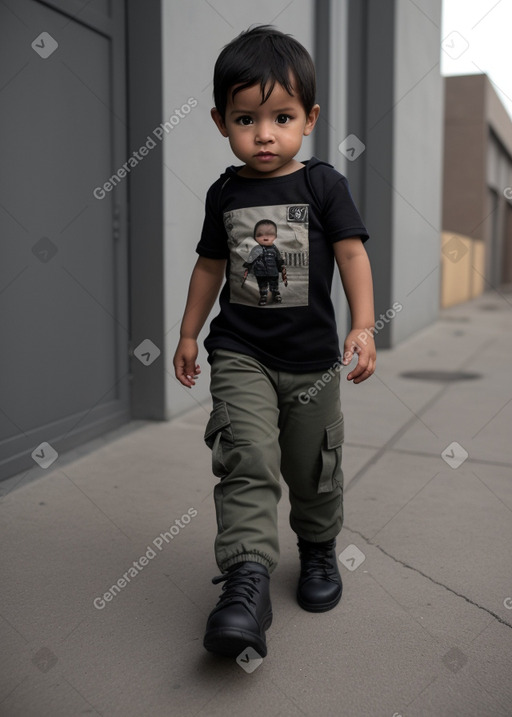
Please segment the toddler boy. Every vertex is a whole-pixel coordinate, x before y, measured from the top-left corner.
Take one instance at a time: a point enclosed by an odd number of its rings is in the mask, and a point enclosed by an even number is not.
[[[243,265],[246,270],[244,276],[244,282],[251,270],[254,274],[258,284],[260,296],[258,305],[263,306],[267,304],[268,290],[272,293],[273,301],[281,303],[282,299],[279,289],[279,274],[287,286],[286,271],[280,251],[274,244],[277,234],[277,225],[271,220],[262,219],[255,224],[254,231],[254,238],[258,245],[251,250],[247,261]]]
[[[267,652],[265,632],[273,621],[268,579],[278,563],[277,505],[281,496],[280,473],[289,487],[291,528],[297,535],[301,567],[296,598],[303,609],[314,612],[328,611],[338,604],[343,590],[334,547],[343,522],[343,475],[341,467],[344,420],[340,404],[340,366],[349,364],[355,352],[359,359],[346,378],[360,384],[374,372],[376,357],[372,334],[374,315],[371,270],[363,243],[369,236],[351,197],[345,177],[316,157],[300,163],[296,158],[304,136],[311,134],[320,112],[315,100],[315,72],[311,58],[301,43],[269,26],[260,26],[239,35],[221,51],[215,66],[213,120],[242,165],[229,167],[207,192],[203,231],[196,251],[200,255],[193,271],[174,364],[177,379],[191,389],[199,375],[197,337],[227,276],[220,297],[220,312],[211,323],[205,344],[211,369],[212,410],[204,438],[211,450],[213,473],[220,479],[213,492],[217,517],[216,560],[222,574],[212,582],[224,582],[221,597],[208,618],[203,646],[211,652],[235,657],[250,646],[263,657]],[[240,281],[230,282],[231,269],[240,271],[239,246],[259,218],[272,219],[283,244],[286,237],[294,265],[287,263],[289,283],[286,301],[268,306],[249,305],[240,296]],[[353,325],[345,339],[342,359],[330,291],[336,261],[348,301]],[[356,336],[367,329],[368,340],[362,346]]]

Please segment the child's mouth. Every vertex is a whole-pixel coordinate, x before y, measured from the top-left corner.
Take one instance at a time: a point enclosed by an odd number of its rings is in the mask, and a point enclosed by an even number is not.
[[[275,157],[276,155],[272,153],[268,152],[261,152],[256,155],[255,155],[258,159],[265,160],[269,160]]]

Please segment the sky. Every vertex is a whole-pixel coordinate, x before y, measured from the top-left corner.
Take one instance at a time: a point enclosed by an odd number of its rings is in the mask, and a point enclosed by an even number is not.
[[[442,40],[441,63],[441,71],[443,75],[473,74],[484,72],[489,76],[498,95],[512,119],[512,0],[443,0],[443,9],[441,35]]]

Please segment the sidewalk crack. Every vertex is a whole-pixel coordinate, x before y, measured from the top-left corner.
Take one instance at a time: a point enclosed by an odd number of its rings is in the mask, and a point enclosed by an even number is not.
[[[492,611],[476,602],[445,584],[436,580],[430,576],[389,553],[383,547],[378,544],[373,542],[367,537],[360,532],[345,525],[345,529],[360,536],[366,543],[375,547],[395,562],[415,572],[428,580],[432,583],[442,587],[451,593],[461,598],[470,604],[487,613],[500,623],[512,629],[512,624],[511,624]]]

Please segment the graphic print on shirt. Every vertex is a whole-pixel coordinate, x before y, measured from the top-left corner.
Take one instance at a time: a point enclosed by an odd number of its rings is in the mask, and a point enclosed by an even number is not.
[[[288,204],[245,208],[224,212],[223,218],[228,237],[228,245],[230,252],[230,302],[240,304],[265,308],[308,306],[309,270],[309,204]]]

